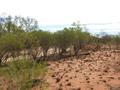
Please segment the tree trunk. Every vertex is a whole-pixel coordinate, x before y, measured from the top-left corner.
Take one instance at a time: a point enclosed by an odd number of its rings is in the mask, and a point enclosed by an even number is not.
[[[76,57],[79,51],[79,47],[75,45],[74,46],[74,54]]]
[[[46,50],[43,50],[43,55],[45,61],[46,58],[48,49],[44,49]]]
[[[2,59],[0,59],[0,67],[2,64]]]

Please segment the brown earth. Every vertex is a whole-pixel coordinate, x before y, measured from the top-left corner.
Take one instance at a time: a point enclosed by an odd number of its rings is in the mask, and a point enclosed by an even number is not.
[[[116,51],[112,50],[110,51],[106,50],[108,51],[98,51],[90,53],[90,55],[82,56],[80,57],[82,58],[77,58],[73,57],[62,60],[56,61],[49,61],[48,64],[49,64],[48,69],[49,72],[47,76],[46,77],[46,81],[48,82],[49,86],[48,85],[48,90],[120,90],[120,51]]]

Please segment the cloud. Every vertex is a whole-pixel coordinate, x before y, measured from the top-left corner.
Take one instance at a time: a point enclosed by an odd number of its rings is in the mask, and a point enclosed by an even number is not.
[[[39,22],[40,25],[45,25],[58,24],[70,24],[75,21],[79,20],[82,23],[96,23],[115,22],[120,21],[120,14],[119,10],[120,6],[119,3],[120,1],[118,0],[1,0],[0,3],[1,3],[0,8],[0,12],[1,14],[4,12],[11,15],[15,15],[28,16],[34,18],[36,18]]]

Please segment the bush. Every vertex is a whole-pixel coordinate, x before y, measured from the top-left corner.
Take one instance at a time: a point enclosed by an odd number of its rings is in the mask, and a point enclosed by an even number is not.
[[[37,84],[42,85],[44,82],[44,77],[47,71],[46,64],[45,62],[38,63],[34,62],[31,60],[21,59],[23,60],[19,60],[7,63],[8,66],[6,67],[1,67],[0,70],[0,76],[3,77],[8,78],[6,79],[10,81],[10,83],[8,85],[9,90],[28,90],[35,86],[35,85],[39,85]],[[39,87],[42,88],[42,86]]]

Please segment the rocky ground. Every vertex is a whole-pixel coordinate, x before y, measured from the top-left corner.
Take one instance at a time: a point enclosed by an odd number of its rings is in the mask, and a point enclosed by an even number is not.
[[[48,81],[49,87],[48,85],[48,90],[120,90],[120,51],[115,51],[113,50],[109,51],[107,50],[105,51],[106,50],[102,51],[91,52],[90,55],[81,56],[81,58],[77,58],[73,57],[62,60],[56,61],[51,61],[47,62],[49,63],[48,69],[49,73],[46,78],[47,83]]]

